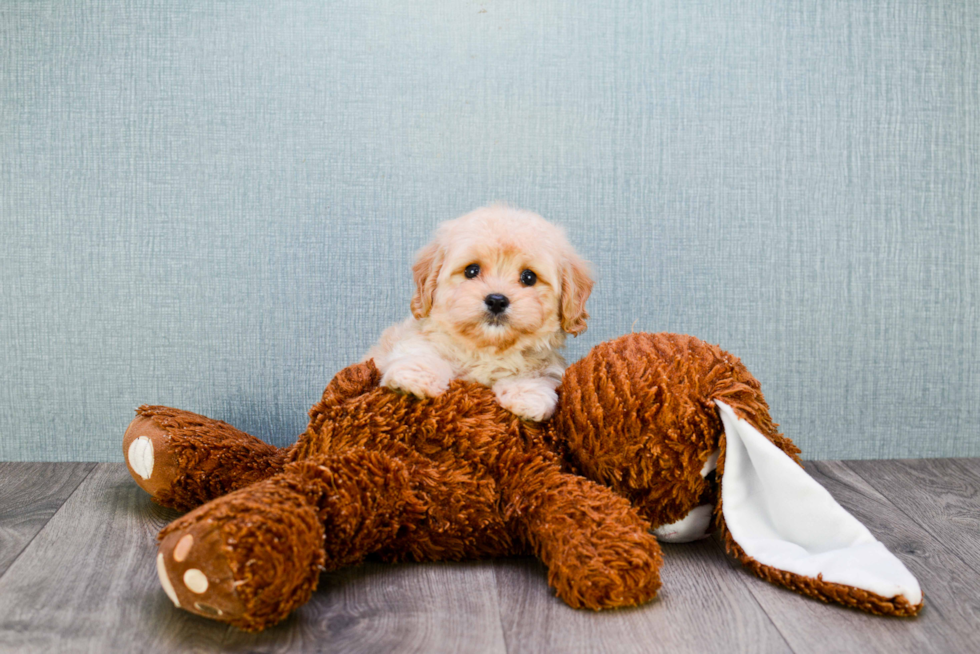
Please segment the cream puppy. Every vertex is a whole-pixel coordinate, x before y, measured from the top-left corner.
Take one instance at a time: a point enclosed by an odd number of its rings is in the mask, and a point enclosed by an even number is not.
[[[433,241],[418,252],[413,270],[416,289],[411,302],[412,317],[387,329],[364,358],[373,359],[382,374],[381,385],[422,397],[441,395],[453,378],[474,381],[492,388],[500,405],[523,418],[540,422],[552,416],[565,363],[559,352],[568,334],[577,335],[585,331],[588,314],[584,307],[593,285],[588,266],[570,246],[562,230],[531,212],[496,203],[439,225]]]

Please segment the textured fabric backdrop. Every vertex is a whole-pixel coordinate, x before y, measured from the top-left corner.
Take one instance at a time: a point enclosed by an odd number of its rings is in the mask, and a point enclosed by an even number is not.
[[[980,90],[980,4],[972,1],[557,1],[174,2],[3,2],[0,13],[0,460],[121,460],[121,435],[138,403],[162,403],[209,414],[279,444],[290,443],[305,426],[306,412],[335,371],[359,358],[384,327],[408,313],[411,258],[437,222],[502,198],[562,223],[597,273],[589,332],[571,343],[569,358],[632,329],[691,333],[737,353],[762,382],[775,418],[811,459],[980,455]]]

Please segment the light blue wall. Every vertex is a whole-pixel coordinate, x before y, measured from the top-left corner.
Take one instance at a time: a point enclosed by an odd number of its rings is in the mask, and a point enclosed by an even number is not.
[[[408,313],[411,257],[436,223],[500,197],[560,222],[597,271],[590,330],[571,344],[569,357],[630,330],[689,332],[737,353],[761,380],[776,419],[810,459],[980,455],[980,8],[977,2],[610,1],[158,2],[88,2],[3,2],[0,15],[0,459],[120,460],[120,437],[138,403],[165,403],[222,418],[278,444],[290,443],[305,425],[306,411],[335,371],[358,359],[385,326]]]

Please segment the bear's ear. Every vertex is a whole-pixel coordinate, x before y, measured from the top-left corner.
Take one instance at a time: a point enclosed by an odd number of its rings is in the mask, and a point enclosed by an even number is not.
[[[429,315],[433,302],[437,281],[444,259],[444,252],[438,241],[434,241],[423,248],[417,253],[415,263],[413,267],[413,275],[416,289],[411,302],[411,310],[414,317],[418,320]]]
[[[721,400],[715,399],[724,428],[724,463],[719,501],[726,549],[732,552],[760,578],[826,601],[833,601],[874,613],[908,616],[917,614],[922,606],[922,591],[917,580],[898,558],[876,539],[866,527],[845,509],[787,453]]]
[[[594,284],[588,263],[572,252],[562,262],[560,308],[561,326],[564,331],[575,336],[587,330],[586,320],[590,317],[585,309],[585,305]]]

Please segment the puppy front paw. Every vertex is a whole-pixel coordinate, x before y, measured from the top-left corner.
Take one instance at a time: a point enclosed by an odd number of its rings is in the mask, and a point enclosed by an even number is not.
[[[426,360],[414,358],[404,358],[391,363],[383,373],[380,383],[384,387],[411,394],[420,398],[434,397],[444,393],[453,377],[451,366],[440,360]]]
[[[548,419],[553,415],[557,402],[557,395],[555,390],[545,381],[533,378],[498,381],[493,387],[498,403],[502,406],[523,419],[534,421],[543,421]]]

